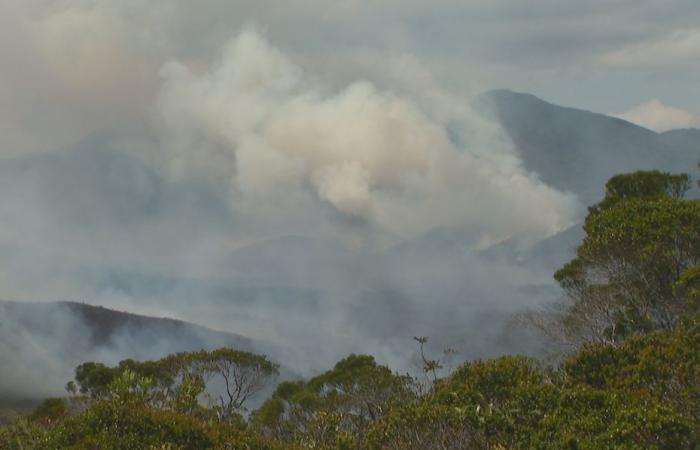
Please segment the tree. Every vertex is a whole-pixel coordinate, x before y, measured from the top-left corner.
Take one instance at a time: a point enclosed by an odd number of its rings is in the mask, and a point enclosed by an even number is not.
[[[248,399],[262,390],[270,377],[275,376],[279,373],[278,365],[271,362],[264,356],[228,348],[222,348],[209,353],[203,353],[193,360],[202,368],[204,378],[209,379],[213,376],[218,377],[223,381],[225,392],[218,396],[219,408],[219,413],[222,418],[226,418],[243,409]]]
[[[489,446],[484,430],[472,423],[463,409],[440,404],[430,401],[423,401],[400,405],[392,410],[389,415],[372,424],[368,434],[367,443],[367,448],[389,450],[438,450],[493,449],[498,450],[504,448],[497,445]]]
[[[682,199],[690,188],[690,177],[686,174],[673,174],[657,171],[639,171],[634,173],[615,175],[606,184],[606,192],[603,200],[598,204],[590,208],[591,212],[610,208],[622,201],[630,199],[648,198],[647,199],[664,197],[676,199]]]
[[[80,393],[95,399],[109,395],[109,387],[112,382],[118,375],[120,371],[115,368],[111,368],[102,363],[91,362],[87,362],[78,366],[75,371],[75,383],[78,387]],[[74,390],[74,385],[68,382],[67,389]]]
[[[671,329],[682,319],[697,310],[688,299],[686,292],[676,286],[685,273],[700,262],[700,203],[695,200],[684,200],[683,196],[690,184],[687,175],[673,175],[656,172],[639,172],[613,177],[608,184],[605,199],[590,209],[584,225],[585,237],[578,249],[576,257],[554,274],[566,294],[566,302],[558,304],[544,316],[537,317],[539,328],[574,346],[581,342],[596,342],[618,344],[629,336],[656,329]]]
[[[684,272],[676,282],[674,285],[674,293],[679,296],[687,299],[687,305],[690,310],[697,310],[700,306],[700,265],[695,265]]]
[[[35,420],[40,420],[49,423],[53,421],[59,420],[68,414],[68,404],[65,399],[59,398],[46,398],[34,411],[30,417]]]
[[[600,345],[586,345],[573,356],[567,359],[561,366],[567,385],[584,385],[591,388],[608,392],[617,391],[629,393],[643,393],[660,402],[673,405],[678,414],[693,419],[694,424],[700,424],[700,340],[700,314],[687,320],[673,331],[659,331],[631,338],[619,347]],[[696,428],[696,438],[700,439],[700,428]]]
[[[413,392],[411,378],[396,374],[367,355],[350,355],[322,374],[307,381],[283,381],[269,400],[248,420],[219,420],[201,415],[189,401],[197,397],[184,394],[182,407],[153,401],[160,388],[155,380],[172,368],[177,368],[170,395],[177,400],[179,390],[201,392],[201,386],[186,387],[196,374],[221,370],[207,365],[213,360],[232,359],[243,365],[237,354],[210,352],[181,353],[151,362],[128,361],[109,369],[117,372],[106,387],[103,380],[106,368],[92,363],[83,367],[81,383],[91,379],[95,385],[81,385],[101,394],[79,411],[71,411],[62,400],[48,400],[37,410],[33,420],[22,420],[0,428],[0,448],[11,450],[42,449],[201,449],[298,450],[312,448],[322,450],[432,450],[538,448],[543,450],[617,448],[700,448],[700,314],[687,318],[672,330],[655,331],[630,337],[620,345],[586,344],[556,368],[544,367],[533,359],[517,356],[468,362],[448,376],[437,380],[426,393]]]
[[[426,375],[431,374],[433,383],[437,381],[438,377],[437,372],[443,368],[443,367],[439,360],[433,359],[428,359],[425,353],[425,345],[428,341],[428,337],[422,336],[414,336],[413,338],[419,345],[419,353],[422,365],[421,368]],[[447,352],[452,350],[446,350]]]
[[[205,351],[176,353],[155,361],[135,361],[131,359],[123,360],[115,367],[109,367],[101,363],[88,362],[76,367],[75,384],[69,383],[66,389],[78,391],[94,400],[110,399],[126,392],[139,392],[141,401],[156,409],[169,409],[190,413],[198,410],[200,394],[204,394],[208,387],[211,391],[208,396],[216,399],[216,412],[221,419],[229,419],[244,409],[247,401],[253,396],[261,391],[272,377],[278,374],[278,365],[268,360],[266,356],[228,348],[222,348],[209,352]]]
[[[280,384],[272,395],[254,415],[254,419],[264,433],[286,442],[304,442],[309,445],[327,445],[331,443],[345,442],[350,437],[360,442],[364,441],[369,424],[386,415],[392,404],[407,401],[414,398],[413,379],[406,375],[395,374],[386,366],[378,365],[372,356],[352,354],[337,363],[334,368],[306,382],[300,381],[291,381]]]

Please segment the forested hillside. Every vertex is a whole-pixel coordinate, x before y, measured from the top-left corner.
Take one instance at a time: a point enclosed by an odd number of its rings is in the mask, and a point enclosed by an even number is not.
[[[67,397],[46,399],[32,414],[0,429],[0,447],[8,449],[344,449],[600,449],[627,448],[692,449],[700,444],[700,201],[684,199],[692,183],[689,176],[650,171],[615,176],[607,182],[605,198],[590,208],[576,256],[553,275],[567,295],[558,302],[530,312],[526,323],[548,336],[552,352],[560,356],[553,364],[517,355],[465,362],[450,372],[446,354],[435,357],[425,350],[426,337],[415,337],[421,363],[416,374],[399,374],[369,355],[350,355],[322,374],[303,380],[279,380],[279,366],[265,356],[231,348],[176,353],[154,361],[125,360],[114,366],[89,361],[76,367],[74,380],[66,380]]]

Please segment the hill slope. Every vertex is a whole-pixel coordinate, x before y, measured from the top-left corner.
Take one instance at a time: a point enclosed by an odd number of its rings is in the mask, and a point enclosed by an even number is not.
[[[563,107],[546,102],[532,95],[503,90],[495,90],[484,94],[476,101],[479,107],[493,116],[500,122],[518,150],[527,169],[538,173],[543,181],[559,189],[577,193],[584,204],[589,205],[600,200],[606,180],[615,174],[637,170],[656,169],[678,172],[691,172],[700,160],[700,129],[676,130],[664,133],[657,133],[621,119],[578,109]]]
[[[72,377],[74,367],[84,361],[95,360],[107,363],[115,363],[124,358],[153,359],[174,352],[216,348],[226,346],[253,351],[268,351],[271,346],[258,343],[239,335],[217,331],[183,321],[137,315],[85,304],[69,302],[43,303],[13,302],[0,301],[0,399],[50,396],[61,392],[63,384]]]

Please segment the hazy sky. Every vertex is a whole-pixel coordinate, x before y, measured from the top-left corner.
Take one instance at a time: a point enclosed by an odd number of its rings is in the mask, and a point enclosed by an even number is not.
[[[177,0],[0,0],[0,145],[3,154],[40,149],[77,141],[84,134],[103,127],[136,126],[148,115],[161,84],[163,64],[174,58],[197,70],[206,70],[226,43],[244,27],[255,27],[304,69],[324,83],[342,86],[361,77],[399,89],[398,78],[408,83],[440,86],[450,96],[466,96],[499,86],[532,93],[554,102],[629,117],[659,128],[697,125],[700,114],[700,7],[695,0],[632,0],[563,2],[551,0],[435,0],[323,1],[305,0],[279,1]]]

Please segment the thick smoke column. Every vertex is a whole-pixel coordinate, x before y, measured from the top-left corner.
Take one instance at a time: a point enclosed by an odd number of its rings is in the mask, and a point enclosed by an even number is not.
[[[273,205],[280,210],[275,220],[283,226],[292,224],[284,216],[297,208],[331,206],[338,215],[390,235],[410,237],[438,226],[468,226],[480,233],[483,242],[494,242],[520,233],[551,234],[571,223],[576,201],[548,187],[520,168],[516,158],[502,159],[504,142],[495,136],[470,145],[477,148],[460,148],[449,137],[446,124],[437,122],[408,99],[379,90],[367,81],[358,81],[337,92],[322,88],[255,32],[243,32],[225,48],[219,60],[203,74],[196,74],[181,63],[171,62],[162,69],[164,84],[159,105],[166,133],[166,156],[178,171],[202,172],[213,179],[224,179],[230,183],[233,208],[253,215]],[[478,124],[461,124],[462,129],[476,129]]]

